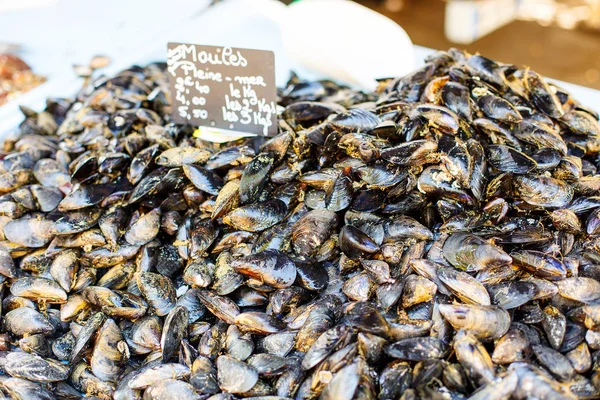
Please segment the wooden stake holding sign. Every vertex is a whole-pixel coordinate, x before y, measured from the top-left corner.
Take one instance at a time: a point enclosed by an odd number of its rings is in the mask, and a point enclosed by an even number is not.
[[[274,53],[269,51],[175,43],[168,43],[167,65],[170,89],[172,100],[172,119],[177,123],[234,131],[233,135],[252,135],[275,136],[277,132],[277,118],[276,89],[274,67]]]

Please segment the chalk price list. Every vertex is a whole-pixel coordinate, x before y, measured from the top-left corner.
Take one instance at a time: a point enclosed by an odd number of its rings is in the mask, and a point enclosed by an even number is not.
[[[266,135],[269,128],[272,124],[271,116],[277,111],[274,102],[267,103],[265,99],[257,96],[252,84],[248,83],[239,86],[229,83],[229,94],[225,95],[225,104],[222,108],[224,120],[233,123],[238,122],[244,125],[252,124],[263,126],[263,134]],[[234,79],[238,84],[243,82],[254,81],[256,77],[240,77],[236,76]],[[256,81],[262,82],[262,78]]]
[[[185,78],[177,76],[175,85],[176,91],[175,101],[179,103],[177,110],[179,116],[189,121],[193,118],[195,119],[208,120],[208,112],[206,109],[200,108],[206,105],[206,97],[202,96],[210,94],[210,86],[206,85],[202,85],[198,82],[193,80],[191,76],[186,76]],[[190,93],[192,89],[200,95],[190,96]]]
[[[240,50],[235,50],[228,47],[216,48],[212,51],[200,50],[205,48],[181,44],[174,48],[169,48],[168,57],[168,69],[174,92],[174,117],[177,122],[214,126],[232,130],[251,131],[267,135],[275,120],[277,110],[275,102],[269,99],[268,84],[262,75],[253,75],[248,66],[248,62]]]

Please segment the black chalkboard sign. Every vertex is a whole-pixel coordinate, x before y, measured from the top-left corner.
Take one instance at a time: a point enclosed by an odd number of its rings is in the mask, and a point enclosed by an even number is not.
[[[276,90],[274,68],[274,53],[270,51],[176,43],[168,43],[167,63],[169,82],[173,105],[172,110],[172,119],[177,123],[211,127],[259,135],[272,136],[277,134]]]

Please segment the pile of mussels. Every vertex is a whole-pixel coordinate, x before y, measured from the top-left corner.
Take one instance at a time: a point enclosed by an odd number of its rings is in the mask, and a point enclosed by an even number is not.
[[[600,131],[597,114],[534,72],[453,49],[432,55],[421,69],[401,78],[382,80],[378,91],[366,94],[326,81],[306,82],[294,76],[280,93],[279,135],[272,138],[255,138],[219,145],[194,137],[192,128],[170,123],[170,105],[164,63],[131,68],[111,77],[88,78],[75,100],[50,99],[44,112],[27,110],[17,136],[4,142],[0,165],[0,271],[2,283],[2,332],[0,336],[0,392],[5,399],[76,399],[82,396],[105,399],[374,399],[554,399],[600,398]]]

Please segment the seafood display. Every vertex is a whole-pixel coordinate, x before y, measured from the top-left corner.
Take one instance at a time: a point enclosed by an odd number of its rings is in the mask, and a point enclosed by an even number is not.
[[[28,91],[45,82],[45,78],[32,72],[28,64],[18,57],[11,54],[4,54],[0,53],[0,106],[20,94]]]
[[[453,49],[430,55],[424,66],[404,78],[382,79],[375,93],[362,93],[329,81],[303,81],[295,75],[279,93],[279,134],[273,138],[255,137],[218,145],[195,137],[193,127],[173,124],[164,63],[130,68],[112,77],[97,76],[92,67],[78,71],[86,81],[74,100],[48,99],[45,111],[26,110],[17,135],[4,141],[0,163],[0,277],[1,281],[0,394],[13,399],[77,399],[83,396],[104,399],[320,399],[324,400],[501,399],[565,399],[600,398],[600,126],[596,113],[533,71]]]

